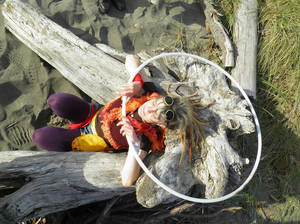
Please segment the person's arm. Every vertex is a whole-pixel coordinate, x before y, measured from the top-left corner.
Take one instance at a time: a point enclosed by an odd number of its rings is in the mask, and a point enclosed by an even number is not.
[[[128,187],[132,185],[138,178],[140,174],[140,169],[141,169],[133,154],[134,153],[130,150],[129,150],[124,166],[121,172],[122,185],[126,187]],[[147,152],[143,150],[140,150],[137,152],[138,154],[142,161],[147,156]]]
[[[132,83],[128,83],[122,86],[117,92],[118,96],[123,96],[132,97],[132,96],[141,94],[145,92],[152,92],[156,90],[156,89],[155,85],[151,82],[151,80],[145,73],[143,69],[135,76]],[[134,55],[128,55],[126,58],[125,65],[126,69],[130,75],[132,75],[138,67],[140,63],[138,57]]]
[[[134,55],[128,55],[127,57],[126,55],[125,66],[125,67],[129,74],[132,75],[136,70],[139,67],[140,63],[138,56]],[[143,82],[151,82],[151,80],[146,74],[144,70],[144,69],[141,70],[137,73],[140,74],[141,79],[142,77]]]
[[[135,77],[133,80],[133,82],[140,82],[141,84],[141,88],[146,92],[156,92],[158,91],[157,88],[152,81],[150,77],[147,76],[143,68]],[[140,62],[137,56],[133,55],[129,55],[126,57],[125,66],[126,68],[129,74],[133,74],[140,64]]]
[[[135,158],[132,152],[129,150],[124,166],[121,172],[122,182],[123,186],[130,186],[136,181],[139,176],[140,172],[140,167]],[[138,94],[145,90],[142,88],[149,86],[148,81],[145,85],[144,80],[148,80],[144,74],[143,76],[143,69],[139,74],[139,75],[135,77],[134,81],[132,83],[126,84],[118,90],[118,95],[130,97]],[[130,136],[130,138],[133,142],[133,144],[140,145],[141,140],[137,138],[134,130],[127,118],[123,116],[122,120],[117,124],[122,126],[120,131],[123,136],[125,135]],[[139,61],[137,56],[132,55],[126,56],[125,66],[129,74],[133,73],[139,65]],[[142,160],[146,157],[147,153],[145,150],[139,149],[137,152],[139,156]]]
[[[129,150],[124,166],[121,172],[122,184],[127,187],[132,185],[137,179],[139,177],[140,171],[140,167],[135,158],[132,151],[130,150]],[[137,150],[137,152],[139,156],[142,160],[145,158],[148,153],[140,148],[141,144],[141,140],[137,137],[133,128],[131,125],[129,120],[125,117],[123,117],[121,121],[117,124],[118,126],[122,125],[120,132],[123,136],[127,135],[134,145],[135,145],[139,146]]]
[[[127,158],[125,162],[125,164],[122,171],[122,184],[125,186],[130,186],[138,179],[140,171],[140,167],[135,158],[132,151],[130,150],[129,150]],[[144,160],[151,148],[152,144],[148,138],[144,135],[142,135],[141,138],[139,146],[139,150],[137,152],[138,155],[142,161]],[[129,174],[136,174],[134,175],[127,175]]]

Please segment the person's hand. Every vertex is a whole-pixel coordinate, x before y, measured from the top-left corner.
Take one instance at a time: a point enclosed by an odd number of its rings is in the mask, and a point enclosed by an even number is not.
[[[142,86],[140,82],[134,82],[126,84],[120,88],[117,92],[118,95],[121,96],[127,96],[129,98],[133,96],[138,94],[141,91],[142,87]]]
[[[109,10],[111,6],[112,3],[119,11],[123,11],[124,10],[126,6],[125,5],[125,0],[100,0],[99,3],[99,11],[102,13],[107,13]]]
[[[137,137],[133,127],[132,126],[130,122],[127,117],[122,117],[122,120],[119,122],[118,122],[117,126],[122,126],[120,130],[121,135],[124,136],[126,135],[132,142],[135,145],[140,143],[140,139]]]

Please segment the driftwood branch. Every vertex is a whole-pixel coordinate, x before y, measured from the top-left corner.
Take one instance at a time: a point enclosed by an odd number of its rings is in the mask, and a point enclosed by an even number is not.
[[[228,36],[226,31],[221,22],[219,18],[220,15],[214,7],[213,4],[211,0],[201,0],[200,3],[204,12],[206,19],[206,23],[209,28],[210,29],[213,36],[217,45],[221,48],[223,55],[223,62],[225,67],[233,67],[234,65],[234,52],[232,44],[230,39]]]
[[[5,20],[5,25],[7,29],[42,58],[58,70],[63,75],[88,95],[100,103],[105,103],[114,98],[117,87],[125,83],[129,76],[126,72],[124,64],[106,54],[102,51],[79,38],[69,31],[59,26],[30,5],[22,1],[16,0],[7,0],[2,6],[1,10]]]
[[[236,45],[236,65],[232,71],[233,76],[249,96],[256,98],[256,76],[257,42],[257,28],[258,24],[257,11],[258,9],[257,0],[243,0],[239,2],[239,7],[237,11],[233,34],[233,39]]]
[[[9,224],[18,222],[60,211],[80,206],[86,204],[109,199],[116,196],[121,196],[133,192],[135,187],[126,188],[121,185],[120,174],[126,155],[113,153],[88,153],[84,152],[80,153],[76,152],[64,153],[47,153],[35,152],[18,151],[14,152],[0,152],[0,190],[13,187],[22,186],[19,190],[7,196],[0,201],[0,224]]]

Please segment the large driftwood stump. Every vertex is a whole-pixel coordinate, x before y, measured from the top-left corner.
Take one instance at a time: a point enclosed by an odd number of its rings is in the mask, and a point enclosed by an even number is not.
[[[229,172],[234,167],[234,175],[238,181],[241,175],[243,165],[250,161],[240,157],[227,138],[227,132],[231,132],[236,136],[253,132],[254,126],[251,120],[251,113],[247,110],[245,101],[229,89],[224,76],[211,67],[189,58],[180,57],[162,60],[153,63],[147,67],[155,83],[163,92],[170,82],[173,94],[188,94],[195,91],[202,97],[203,104],[214,104],[203,111],[198,115],[209,122],[204,132],[205,147],[198,151],[193,151],[192,163],[188,162],[186,154],[180,167],[178,166],[179,158],[182,147],[176,132],[166,132],[166,151],[162,157],[153,154],[149,158],[149,165],[154,173],[165,183],[182,193],[195,194],[190,188],[198,185],[196,197],[217,198],[225,193],[228,182]],[[52,154],[16,152],[0,152],[0,180],[4,187],[21,188],[0,200],[0,223],[10,223],[31,218],[93,202],[107,199],[117,195],[122,195],[131,192],[133,188],[124,188],[120,186],[120,176],[119,171],[123,163],[125,154],[87,153],[62,153]],[[17,37],[91,97],[101,103],[105,103],[113,98],[116,88],[126,82],[128,78],[122,63],[102,51],[113,52],[113,56],[122,60],[125,55],[101,46],[97,48],[90,45],[46,18],[28,4],[17,0],[7,0],[2,7],[2,12],[6,20],[6,27]],[[158,187],[147,176],[142,175],[137,183],[137,200],[146,207],[152,207],[159,204],[173,201],[177,199]],[[150,56],[141,53],[140,57],[144,60]]]
[[[242,169],[244,165],[249,163],[249,159],[240,157],[229,142],[227,134],[232,131],[237,136],[254,132],[255,128],[251,118],[251,113],[246,109],[247,103],[236,94],[228,88],[224,75],[209,65],[203,64],[196,60],[191,58],[178,57],[165,60],[166,66],[168,67],[188,84],[176,83],[172,84],[176,90],[174,94],[178,93],[191,94],[185,91],[187,84],[192,89],[197,91],[198,95],[202,97],[203,104],[207,105],[213,102],[213,105],[201,112],[202,118],[208,121],[204,136],[206,146],[199,151],[193,151],[193,156],[192,163],[188,162],[188,158],[187,153],[180,167],[178,163],[181,151],[183,147],[178,138],[178,133],[167,132],[165,141],[166,147],[164,155],[151,164],[152,169],[160,178],[162,182],[179,192],[185,194],[189,193],[193,185],[200,186],[194,191],[197,191],[207,198],[215,198],[220,197],[226,193],[226,188],[229,179],[229,175],[234,176],[237,182],[240,182]],[[152,207],[160,203],[171,201],[176,199],[174,197],[153,183],[148,176],[144,175],[139,179],[137,186],[137,198],[140,203],[146,207]],[[178,71],[173,69],[178,67]],[[171,178],[176,176],[181,178]]]

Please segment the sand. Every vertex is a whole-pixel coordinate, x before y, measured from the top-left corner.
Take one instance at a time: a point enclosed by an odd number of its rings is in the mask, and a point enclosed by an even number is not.
[[[151,4],[148,0],[126,1],[126,10],[118,11],[113,5],[108,14],[100,14],[96,0],[66,0],[62,1],[46,0],[41,1],[35,0],[27,0],[31,5],[56,22],[91,44],[103,43],[121,51],[134,54],[144,50],[154,52],[158,50],[171,51],[179,48],[192,53],[202,52],[205,57],[204,47],[210,37],[205,28],[205,20],[204,15],[199,5],[195,0],[183,1],[155,1],[160,4]],[[58,71],[43,60],[5,29],[1,15],[0,24],[0,150],[41,150],[34,145],[31,139],[32,134],[35,129],[47,125],[66,127],[67,123],[52,113],[47,104],[47,99],[52,93],[59,92],[71,93],[87,100],[91,99],[63,77]]]

